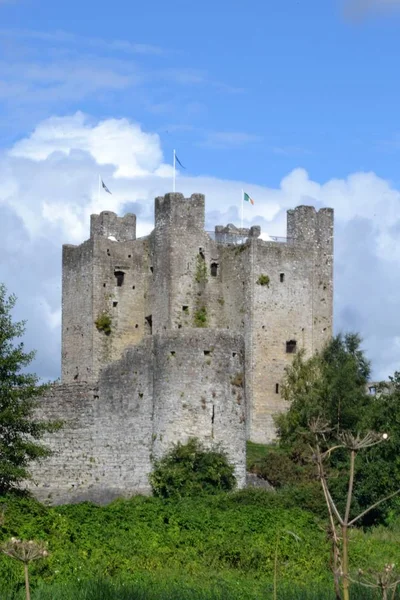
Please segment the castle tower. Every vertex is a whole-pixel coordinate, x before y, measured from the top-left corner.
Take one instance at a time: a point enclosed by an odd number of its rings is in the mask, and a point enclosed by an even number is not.
[[[206,270],[208,266],[205,247],[209,239],[204,230],[205,208],[205,196],[200,194],[194,194],[189,198],[184,198],[183,194],[173,193],[155,199],[154,261],[153,332],[158,333],[171,329],[183,328],[193,326],[193,319],[197,306],[197,296],[198,288],[196,280],[196,273],[199,269],[199,260]]]
[[[62,383],[96,381],[102,367],[120,357],[123,350],[127,345],[137,342],[143,337],[143,306],[136,302],[136,310],[131,310],[132,300],[136,287],[142,287],[143,255],[142,249],[136,242],[136,215],[128,214],[120,219],[114,212],[104,211],[99,215],[91,215],[91,226],[90,239],[78,246],[63,245],[62,272]],[[141,327],[135,327],[140,321]]]
[[[333,294],[333,209],[316,210],[308,206],[301,206],[287,213],[287,238],[285,243],[256,240],[251,242],[251,284],[248,288],[249,310],[246,332],[246,393],[248,412],[248,438],[255,442],[265,443],[275,439],[275,430],[273,416],[286,408],[280,394],[285,370],[298,350],[304,349],[308,357],[321,348],[332,336]]]

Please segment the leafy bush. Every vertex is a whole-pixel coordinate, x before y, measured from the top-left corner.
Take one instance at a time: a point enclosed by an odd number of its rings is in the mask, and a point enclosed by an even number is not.
[[[164,498],[178,498],[208,494],[213,494],[223,491],[229,491],[233,489],[236,483],[233,466],[229,464],[225,454],[220,449],[206,450],[197,439],[192,439],[186,444],[177,443],[165,457],[155,463],[155,467],[150,477],[150,481],[154,495]]]
[[[95,325],[98,331],[106,333],[104,334],[106,335],[110,335],[112,330],[111,328],[112,322],[111,318],[109,314],[105,312],[101,313],[95,321]]]
[[[301,469],[290,459],[286,452],[274,448],[270,448],[266,456],[259,461],[257,465],[254,466],[253,471],[258,473],[261,477],[265,479],[275,487],[278,488],[298,482],[302,477]]]

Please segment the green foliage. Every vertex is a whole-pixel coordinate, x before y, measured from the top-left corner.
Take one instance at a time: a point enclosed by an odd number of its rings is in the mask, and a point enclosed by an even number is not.
[[[205,306],[201,307],[195,311],[194,316],[194,323],[195,327],[202,328],[206,327],[207,323],[207,310]]]
[[[257,282],[257,284],[262,286],[266,286],[269,287],[270,281],[270,279],[268,275],[262,274],[258,277]]]
[[[205,260],[200,254],[198,254],[197,259],[196,266],[195,281],[200,284],[206,283],[208,281],[207,274],[207,268]]]
[[[15,536],[48,542],[49,556],[47,560],[34,563],[31,568],[32,600],[106,600],[110,599],[171,600],[189,599],[212,600],[259,600],[272,597],[272,583],[277,535],[284,531],[292,531],[302,539],[298,545],[283,537],[278,547],[279,581],[278,596],[280,600],[330,599],[329,545],[321,525],[313,515],[301,509],[305,495],[298,494],[289,499],[284,491],[276,493],[253,489],[231,493],[167,501],[157,498],[136,496],[129,500],[118,500],[106,506],[96,506],[91,503],[46,507],[29,498],[2,497],[0,504],[7,505],[5,522],[0,528],[0,542]],[[366,534],[361,530],[352,532],[352,569],[375,567],[398,560],[398,543],[400,526],[400,521],[391,527],[372,529]],[[23,587],[20,565],[4,556],[0,556],[0,597],[4,600],[17,600],[16,592]],[[322,595],[311,595],[317,589],[327,591]],[[305,586],[311,594],[303,596]],[[353,599],[358,598],[355,586]]]
[[[371,448],[367,451],[359,454],[356,465],[354,501],[360,506],[375,503],[379,498],[383,497],[400,488],[400,372],[395,372],[394,376],[390,378],[389,386],[382,384],[378,386],[376,396],[369,396],[369,403],[363,415],[362,423],[363,427],[379,432],[386,432],[389,436],[387,441]],[[394,515],[400,515],[400,498],[395,498],[389,502],[375,509],[368,517],[364,524],[376,523],[392,519]]]
[[[299,441],[299,436],[307,431],[310,419],[319,416],[330,423],[333,436],[339,431],[347,430],[356,433],[361,429],[363,415],[369,402],[366,386],[370,372],[370,365],[360,348],[361,340],[357,334],[347,334],[343,336],[339,334],[331,340],[321,352],[306,361],[303,350],[297,353],[291,365],[286,371],[282,394],[285,400],[291,403],[289,411],[276,417],[276,422],[282,445],[292,445]]]
[[[267,480],[273,487],[278,488],[295,484],[301,481],[302,477],[301,468],[292,461],[286,452],[277,448],[269,448],[268,453],[259,461],[254,470],[263,478]]]
[[[107,336],[111,334],[112,330],[112,320],[110,316],[107,312],[102,312],[97,318],[95,322],[95,325],[98,331],[103,332],[107,335]]]
[[[264,444],[260,444],[249,441],[247,441],[246,446],[246,455],[247,471],[252,471],[254,467],[258,464],[260,460],[266,456],[269,450],[269,446]]]
[[[39,399],[48,389],[48,385],[40,385],[38,377],[34,374],[25,373],[25,367],[29,366],[35,356],[34,352],[24,352],[24,343],[16,343],[14,339],[22,337],[25,330],[25,322],[13,322],[11,313],[16,303],[16,297],[12,295],[8,297],[5,285],[0,285],[0,494],[4,494],[8,490],[16,486],[23,480],[29,478],[29,462],[48,456],[50,452],[47,447],[39,443],[45,433],[53,431],[59,427],[59,423],[42,420],[35,417],[35,410],[38,405]]]
[[[280,436],[280,446],[300,470],[302,484],[310,480],[309,475],[308,422],[314,417],[320,416],[331,424],[332,431],[325,436],[327,444],[335,444],[336,435],[342,431],[359,432],[373,431],[389,433],[388,441],[361,452],[357,459],[356,464],[352,511],[356,514],[400,487],[400,374],[395,373],[389,387],[384,385],[378,386],[376,397],[366,392],[370,366],[360,348],[360,338],[352,333],[345,336],[338,335],[318,354],[306,361],[302,352],[296,355],[291,366],[287,371],[283,389],[283,396],[290,404],[290,410],[285,414],[279,415],[276,419]],[[344,502],[348,484],[348,456],[346,452],[340,451],[332,454],[326,464],[332,494],[340,509],[344,510]],[[395,518],[400,512],[400,502],[397,497],[376,508],[364,518],[363,525],[369,525]],[[266,469],[262,473],[268,478]]]
[[[234,468],[228,461],[225,454],[220,449],[206,450],[198,440],[193,438],[185,444],[178,443],[161,459],[155,462],[154,469],[150,477],[150,481],[154,495],[164,498],[180,498],[190,496],[198,496],[218,493],[222,491],[229,491],[233,489],[236,483],[234,475]]]
[[[85,581],[79,581],[71,582],[65,585],[56,584],[39,586],[32,595],[32,600],[218,600],[270,600],[272,596],[272,584],[259,579],[238,577],[234,578],[224,575],[209,573],[207,577],[187,576],[181,573],[166,573],[161,576],[150,576],[146,573],[138,573],[134,578],[127,581],[101,577]],[[335,600],[330,584],[294,585],[289,582],[279,582],[278,590],[279,600]],[[371,590],[355,586],[352,590],[352,600],[376,600],[380,598]],[[23,600],[22,592],[16,595],[11,589],[5,589],[1,595],[2,600]],[[399,600],[398,593],[393,600]]]

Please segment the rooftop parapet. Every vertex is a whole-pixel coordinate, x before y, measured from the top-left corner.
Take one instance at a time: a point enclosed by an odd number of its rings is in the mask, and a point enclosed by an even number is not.
[[[131,241],[136,239],[136,214],[128,213],[123,217],[118,217],[115,212],[108,211],[104,211],[99,214],[91,214],[91,219],[90,234],[91,238],[95,236],[100,236],[116,241],[122,242]]]

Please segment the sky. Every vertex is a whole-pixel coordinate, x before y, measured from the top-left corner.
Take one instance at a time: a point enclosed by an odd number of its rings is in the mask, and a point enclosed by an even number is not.
[[[286,210],[301,204],[335,208],[335,275],[334,314],[335,332],[357,331],[373,367],[373,379],[385,379],[400,367],[400,247],[400,173],[399,52],[400,0],[254,0],[251,4],[236,0],[169,1],[96,3],[92,0],[58,3],[48,0],[0,0],[0,280],[18,297],[15,318],[26,319],[25,347],[38,350],[33,368],[43,380],[60,376],[61,266],[61,243],[81,243],[89,236],[89,215],[105,209],[138,214],[138,235],[146,235],[153,227],[153,197],[172,191],[172,154],[174,147],[185,169],[178,172],[177,190],[187,195],[197,192],[206,194],[207,229],[230,222],[239,224],[240,191],[243,187],[256,201],[245,209],[245,226],[260,224],[265,234],[285,236]],[[98,195],[99,174],[113,193]]]

